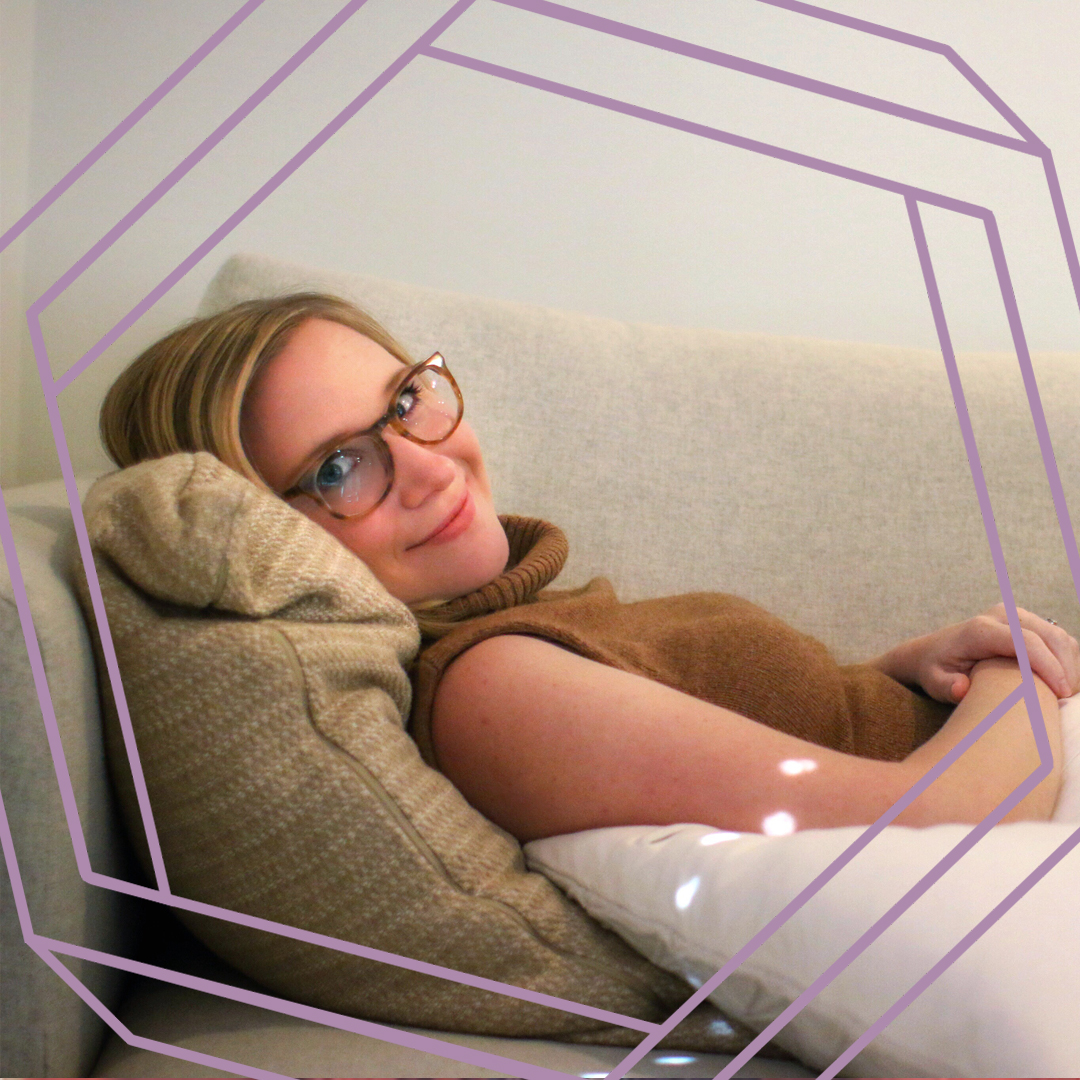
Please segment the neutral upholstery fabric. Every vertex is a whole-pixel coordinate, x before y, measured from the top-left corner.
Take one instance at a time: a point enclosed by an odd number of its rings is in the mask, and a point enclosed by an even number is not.
[[[0,785],[34,932],[108,951],[133,949],[137,925],[132,904],[79,878],[7,565],[0,551]],[[71,587],[67,562],[74,536],[66,497],[60,484],[38,484],[5,493],[5,500],[60,736],[92,868],[99,873],[125,876],[128,848],[118,831],[106,778],[93,660],[86,628]],[[0,960],[4,993],[0,999],[0,1063],[4,1076],[82,1076],[94,1065],[105,1027],[24,942],[4,861],[0,858]],[[122,981],[117,971],[68,958],[65,962],[95,995],[111,1008],[119,1002]]]
[[[554,520],[568,534],[571,555],[560,583],[572,587],[599,575],[611,578],[622,600],[714,589],[745,597],[830,646],[841,663],[861,661],[908,637],[974,614],[1001,599],[941,354],[935,350],[628,323],[241,255],[227,261],[207,290],[202,310],[303,287],[337,291],[378,317],[419,358],[442,350],[463,389],[467,418],[479,435],[499,511]],[[960,371],[1013,589],[1020,605],[1078,627],[1080,616],[1016,358],[1006,354],[962,355]],[[1075,520],[1080,511],[1080,355],[1044,352],[1033,362],[1068,502]]]
[[[512,1066],[503,1072],[383,1041],[371,1036],[273,1014],[242,1003],[214,999],[178,987],[147,983],[128,1001],[121,1018],[135,1030],[168,1046],[180,1046],[289,1076],[344,1077],[480,1077],[521,1075]],[[622,1061],[627,1049],[550,1040],[517,1039],[410,1029],[440,1041],[575,1076],[605,1075]],[[123,1045],[115,1038],[106,1048],[93,1075],[101,1077],[222,1077],[233,1073]],[[628,1078],[671,1079],[713,1077],[733,1060],[729,1055],[660,1050],[651,1051],[627,1073]],[[816,1077],[794,1061],[755,1056],[742,1073],[756,1077]]]
[[[904,637],[970,614],[998,596],[940,356],[934,351],[623,323],[249,256],[229,259],[208,290],[206,307],[306,287],[332,289],[368,307],[420,357],[441,347],[465,389],[467,417],[478,430],[500,509],[551,518],[568,530],[574,554],[562,579],[569,585],[607,574],[626,600],[705,587],[743,595],[828,643],[842,660],[861,660]],[[117,896],[79,883],[8,588],[1,697],[3,788],[36,928],[84,944],[108,945],[94,933],[130,923]],[[961,370],[1017,601],[1078,631],[1080,614],[1049,499],[1014,356],[961,357]],[[116,844],[119,836],[91,814],[105,788],[102,755],[78,702],[95,698],[87,646],[43,631],[55,614],[75,610],[65,568],[56,566],[56,527],[49,523],[66,503],[58,484],[3,492],[12,515],[30,524],[16,537],[43,572],[27,582],[69,760],[86,748],[85,773],[74,784],[88,840]],[[21,942],[6,889],[1,881],[3,1075],[75,1075],[103,1027]],[[1071,512],[1080,514],[1080,354],[1037,354],[1034,366]],[[230,1018],[193,991],[177,991],[168,1008],[183,1008],[192,1046],[212,1030],[217,1050],[244,1062],[242,1043],[229,1041]],[[282,1020],[268,1044],[292,1046],[292,1029]],[[67,961],[88,980],[109,976],[104,968]],[[174,1075],[197,1066],[162,1061],[159,1074]],[[152,1076],[156,1063],[143,1058],[127,1074]],[[113,1035],[111,1067],[129,1050]],[[347,1075],[362,1075],[366,1056],[359,1050]],[[268,1049],[262,1065],[296,1060]],[[407,1076],[409,1067],[386,1064],[377,1073]],[[247,1029],[255,1042],[266,1023],[255,1017]],[[110,871],[109,859],[92,852],[93,867]],[[315,1055],[305,1075],[327,1075]],[[90,983],[111,1004],[116,995]],[[132,1022],[146,1014],[132,1001]]]
[[[519,846],[470,808],[444,777],[423,765],[402,724],[411,697],[405,670],[419,643],[415,621],[351,552],[293,508],[235,474],[208,454],[182,454],[132,467],[99,481],[85,502],[85,516],[172,891],[195,899],[633,1016],[659,1020],[690,993],[685,983],[653,967],[593,921],[544,878],[524,871]],[[640,1035],[572,1014],[205,917],[181,916],[214,951],[261,984],[306,1003],[372,1019],[488,1034],[637,1041]],[[107,733],[110,759],[130,831],[139,839],[139,815],[116,720]],[[716,1010],[706,1009],[675,1040],[718,1051],[739,1044],[738,1035],[712,1033]]]

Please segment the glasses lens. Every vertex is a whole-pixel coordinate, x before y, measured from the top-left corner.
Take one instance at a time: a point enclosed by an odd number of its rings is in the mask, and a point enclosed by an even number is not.
[[[338,449],[322,462],[313,479],[314,489],[332,512],[348,516],[363,514],[378,504],[386,491],[388,476],[385,460],[374,440],[368,436],[362,436],[351,443]]]
[[[425,442],[436,442],[448,437],[455,428],[461,416],[461,401],[454,385],[449,376],[436,368],[425,368],[415,374],[399,392],[394,416],[413,437]]]

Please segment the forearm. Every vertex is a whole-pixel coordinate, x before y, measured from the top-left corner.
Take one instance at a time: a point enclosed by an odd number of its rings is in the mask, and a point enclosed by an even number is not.
[[[1001,802],[1041,764],[1026,704],[1022,698],[897,818],[897,824],[924,825],[945,821],[977,822]],[[912,782],[932,767],[1022,682],[1017,662],[1004,658],[993,658],[979,662],[973,669],[970,689],[940,731],[902,762],[902,768],[911,774]],[[1060,722],[1056,696],[1039,677],[1034,678],[1054,760],[1053,771],[1005,817],[1004,821],[1047,820],[1052,812],[1061,782]]]

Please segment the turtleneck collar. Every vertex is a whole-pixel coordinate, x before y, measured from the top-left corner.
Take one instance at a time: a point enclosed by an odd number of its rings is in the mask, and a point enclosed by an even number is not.
[[[497,578],[473,592],[416,613],[425,637],[441,636],[462,621],[528,602],[554,579],[562,569],[568,554],[568,544],[564,533],[556,526],[540,519],[504,514],[500,520],[509,541],[509,556],[506,570]]]

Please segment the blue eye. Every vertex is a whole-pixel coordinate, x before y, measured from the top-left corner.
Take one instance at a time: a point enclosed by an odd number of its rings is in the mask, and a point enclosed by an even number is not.
[[[355,464],[355,460],[338,453],[333,455],[323,462],[316,474],[315,484],[318,489],[339,488],[344,484],[349,473]]]
[[[400,391],[394,403],[394,411],[398,420],[405,420],[415,408],[419,401],[423,388],[412,381]]]

